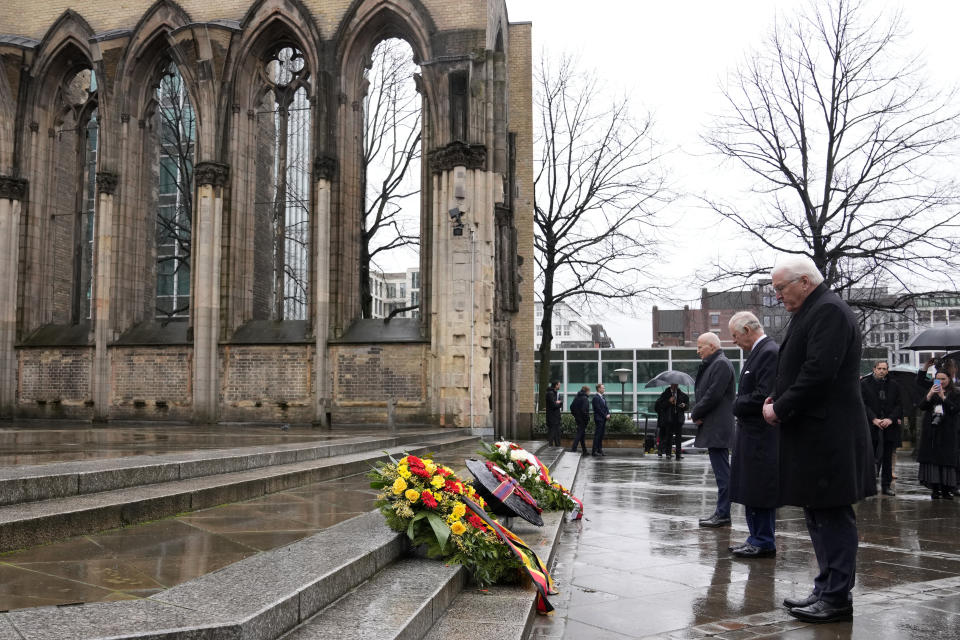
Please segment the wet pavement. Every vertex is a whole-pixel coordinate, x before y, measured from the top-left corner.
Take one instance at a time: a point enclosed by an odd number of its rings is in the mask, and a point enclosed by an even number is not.
[[[816,566],[800,509],[786,508],[778,512],[777,557],[753,560],[732,559],[726,547],[743,541],[747,535],[741,507],[735,505],[733,528],[701,529],[696,520],[713,512],[715,485],[706,455],[689,455],[679,462],[615,452],[607,458],[584,458],[573,492],[584,499],[587,515],[580,523],[565,523],[552,571],[561,593],[551,598],[556,614],[537,618],[531,637],[581,640],[635,638],[868,638],[872,640],[911,638],[960,639],[960,501],[933,501],[916,480],[917,465],[900,456],[896,497],[872,498],[857,506],[861,537],[853,624],[808,625],[792,619],[781,605],[782,598],[808,594]],[[45,605],[141,598],[218,569],[249,556],[293,542],[373,508],[374,495],[364,475],[309,485],[247,501],[0,555],[0,611]],[[97,429],[48,428],[42,453],[25,448],[23,433],[19,440],[2,439],[17,429],[0,430],[3,455],[35,463],[44,455],[60,460],[75,450],[87,458],[301,441],[361,434],[292,428],[287,433],[275,428],[143,428],[134,426],[113,432]],[[476,455],[472,445],[436,456],[448,465]]]
[[[747,534],[742,507],[734,505],[732,528],[702,529],[697,521],[712,514],[717,492],[707,456],[687,456],[680,462],[652,457],[614,457],[584,458],[573,492],[584,499],[586,517],[578,524],[565,524],[552,573],[562,593],[550,599],[556,610],[553,616],[537,618],[531,638],[577,640],[639,638],[867,638],[871,639],[960,638],[960,501],[931,500],[925,489],[916,482],[917,465],[902,455],[897,463],[897,497],[870,498],[857,507],[860,537],[853,623],[804,624],[789,616],[781,604],[784,597],[806,596],[811,590],[816,564],[801,510],[787,507],[778,511],[776,558],[733,559],[727,547],[745,541]]]

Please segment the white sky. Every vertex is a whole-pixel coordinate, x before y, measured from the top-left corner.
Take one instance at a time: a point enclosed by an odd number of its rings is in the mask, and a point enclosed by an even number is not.
[[[806,0],[675,0],[671,1],[629,0],[506,0],[510,22],[532,21],[534,63],[545,50],[549,55],[572,54],[580,58],[581,68],[592,70],[611,92],[628,94],[636,113],[653,112],[656,136],[667,148],[674,148],[666,163],[676,191],[694,194],[712,192],[737,179],[727,174],[721,183],[717,157],[708,156],[699,139],[714,115],[724,110],[719,91],[719,82],[767,35],[777,13],[790,15],[807,4]],[[655,281],[676,283],[677,299],[672,303],[645,301],[634,318],[611,313],[588,321],[601,321],[619,347],[646,347],[651,343],[650,307],[678,308],[688,303],[696,307],[701,284],[693,279],[694,272],[707,266],[720,252],[729,253],[744,243],[730,230],[717,226],[717,220],[698,211],[690,198],[681,198],[668,206],[665,215],[679,224],[667,235],[670,253],[665,255],[661,271],[650,275]],[[960,19],[960,2],[945,0],[866,0],[868,9],[902,10],[910,35],[907,48],[922,55],[927,65],[927,76],[932,89],[946,88],[959,82],[956,66],[960,58],[960,37],[956,34]]]

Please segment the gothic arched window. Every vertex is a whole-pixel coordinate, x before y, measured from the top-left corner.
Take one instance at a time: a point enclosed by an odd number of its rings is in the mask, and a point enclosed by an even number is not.
[[[54,132],[56,146],[54,155],[55,185],[51,199],[52,211],[52,228],[49,238],[53,245],[52,277],[49,284],[53,287],[53,321],[59,323],[79,323],[91,319],[95,226],[97,158],[99,141],[99,116],[97,106],[97,80],[93,69],[83,69],[69,75],[59,88],[57,100],[58,116]]]
[[[311,108],[308,92],[310,75],[302,52],[295,46],[287,44],[272,49],[260,66],[260,78],[263,88],[256,114],[256,172],[253,311],[254,319],[303,320],[308,319],[310,280],[310,148]]]
[[[164,65],[156,92],[155,127],[158,137],[156,147],[156,199],[157,207],[155,232],[156,254],[156,313],[158,318],[184,317],[189,315],[193,172],[196,138],[196,118],[182,78],[173,63]]]

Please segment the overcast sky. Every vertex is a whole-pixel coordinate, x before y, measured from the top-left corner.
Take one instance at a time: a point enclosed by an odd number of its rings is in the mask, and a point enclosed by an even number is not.
[[[566,53],[575,55],[585,69],[592,69],[610,91],[628,94],[636,112],[653,112],[656,136],[671,152],[667,166],[677,191],[696,194],[721,189],[732,180],[718,181],[718,159],[708,154],[698,139],[712,120],[724,107],[719,90],[720,83],[768,33],[778,13],[790,15],[808,3],[800,0],[675,0],[671,2],[631,0],[506,0],[511,22],[532,21],[534,62],[544,51],[553,56]],[[700,212],[690,199],[682,198],[669,205],[664,214],[682,226],[669,232],[670,253],[664,256],[662,271],[650,277],[677,283],[675,304],[651,301],[633,318],[612,314],[589,320],[602,322],[619,347],[644,347],[651,343],[650,305],[673,308],[696,304],[700,283],[695,281],[694,272],[710,264],[717,254],[733,252],[744,245],[731,229],[718,228],[716,219]],[[866,0],[868,8],[887,11],[901,10],[911,32],[907,47],[925,58],[930,86],[935,89],[950,87],[958,82],[960,2],[944,0]]]

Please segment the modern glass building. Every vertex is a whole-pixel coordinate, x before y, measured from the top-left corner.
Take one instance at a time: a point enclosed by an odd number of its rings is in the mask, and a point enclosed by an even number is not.
[[[588,385],[593,393],[595,385],[602,382],[606,388],[606,399],[613,412],[654,413],[654,404],[663,387],[644,388],[645,384],[659,373],[670,369],[685,372],[695,378],[700,361],[694,348],[684,347],[662,347],[643,349],[564,349],[551,352],[550,379],[560,381],[564,412],[568,412],[570,402],[582,386]],[[864,348],[861,364],[861,374],[870,373],[875,360],[886,358],[888,351],[884,348]],[[745,357],[739,348],[724,348],[724,352],[734,365],[737,380]],[[625,383],[621,384],[616,369],[628,369],[630,373]],[[540,365],[539,352],[535,352],[535,365],[538,373]],[[685,391],[694,399],[693,388],[684,387]],[[535,380],[535,393],[539,399],[539,386],[536,382],[538,376]]]

